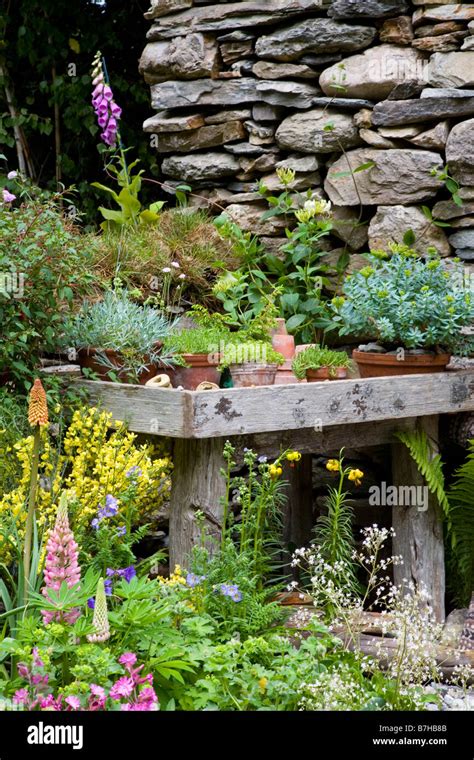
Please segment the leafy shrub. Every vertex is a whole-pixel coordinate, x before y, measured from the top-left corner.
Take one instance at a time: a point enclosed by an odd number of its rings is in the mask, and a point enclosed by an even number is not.
[[[297,354],[292,363],[292,369],[297,378],[302,379],[306,376],[306,370],[316,370],[323,367],[329,367],[330,369],[343,368],[351,368],[352,362],[345,352],[322,348],[318,345],[314,346],[310,346]]]
[[[84,240],[72,223],[63,215],[60,205],[60,196],[48,196],[35,190],[30,193],[20,188],[22,200],[19,206],[8,203],[0,204],[0,322],[2,326],[2,340],[0,344],[0,372],[10,370],[17,382],[24,385],[28,383],[31,370],[36,366],[41,353],[56,350],[64,316],[72,310],[74,300],[83,296],[94,277],[88,273],[89,254]]]
[[[113,431],[109,431],[111,415],[93,408],[82,408],[75,411],[62,443],[62,451],[58,451],[47,431],[43,431],[42,450],[40,465],[40,480],[37,503],[37,520],[40,530],[48,530],[54,522],[59,495],[65,489],[72,490],[75,495],[74,509],[71,514],[71,524],[79,540],[97,514],[100,504],[104,505],[109,494],[120,500],[130,486],[129,471],[136,467],[140,473],[134,497],[137,524],[147,522],[151,514],[163,504],[169,496],[170,486],[171,459],[151,445],[137,445],[135,435],[127,431],[123,424]],[[0,518],[4,519],[10,515],[15,518],[19,537],[23,537],[26,514],[25,509],[30,478],[32,439],[30,435],[13,445],[13,452],[21,467],[21,476],[14,489],[4,494],[0,500]],[[8,559],[11,536],[0,533],[0,557]]]
[[[120,233],[112,230],[100,235],[91,235],[89,239],[95,271],[100,275],[101,279],[109,282],[118,276],[124,283],[142,288],[144,293],[153,298],[157,305],[164,309],[170,302],[180,305],[188,305],[196,301],[215,303],[211,290],[216,277],[224,269],[233,269],[239,264],[239,258],[231,243],[223,239],[205,212],[189,209],[176,209],[162,212],[159,216],[159,222],[152,225],[141,225],[132,229],[122,229]]]
[[[454,268],[437,258],[421,260],[413,250],[401,245],[393,245],[391,257],[383,253],[368,255],[370,265],[346,278],[343,289],[344,297],[336,297],[333,302],[342,335],[372,336],[387,346],[402,346],[408,349],[441,347],[449,351],[466,349],[468,343],[460,333],[462,327],[470,325],[474,318],[474,301],[463,283],[462,270]]]

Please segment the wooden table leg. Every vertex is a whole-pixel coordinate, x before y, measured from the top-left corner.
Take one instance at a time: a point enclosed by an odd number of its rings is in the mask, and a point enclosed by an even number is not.
[[[174,443],[172,485],[170,502],[169,541],[170,569],[173,570],[176,564],[187,567],[193,546],[200,542],[201,529],[196,520],[196,511],[201,510],[205,517],[205,528],[208,535],[216,538],[220,538],[223,510],[221,499],[225,493],[225,481],[220,471],[224,464],[223,451],[225,439],[221,438],[212,439],[176,439]],[[213,546],[211,541],[209,547],[212,553]]]
[[[413,582],[417,588],[422,584],[431,595],[434,614],[437,620],[441,622],[445,617],[445,566],[442,517],[440,508],[435,497],[429,494],[427,511],[421,511],[419,506],[393,506],[392,522],[396,535],[393,544],[393,553],[403,557],[404,565],[394,567],[394,581],[397,586],[402,585],[403,578]],[[394,486],[425,486],[425,482],[410,454],[404,444],[397,443],[392,445],[392,477]],[[436,443],[438,439],[438,416],[417,418],[417,425],[426,431],[432,445],[434,454],[436,454]]]
[[[286,490],[287,502],[284,511],[283,539],[286,547],[290,548],[290,554],[294,549],[307,545],[312,538],[313,520],[312,468],[312,454],[303,454],[300,461],[292,467],[286,462],[283,477],[289,482]]]

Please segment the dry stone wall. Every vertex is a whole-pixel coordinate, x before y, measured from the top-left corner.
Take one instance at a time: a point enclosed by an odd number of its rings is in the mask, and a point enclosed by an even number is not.
[[[260,221],[265,206],[258,192],[259,181],[275,192],[281,188],[276,171],[281,166],[295,169],[294,191],[311,188],[333,203],[336,220],[334,234],[354,255],[352,264],[357,267],[362,249],[383,247],[391,240],[400,241],[406,229],[413,229],[420,252],[434,245],[444,257],[454,253],[474,268],[474,3],[455,4],[438,0],[216,0],[154,0],[145,16],[152,23],[139,68],[150,88],[153,114],[143,125],[161,158],[161,171],[169,189],[185,181],[201,196],[192,202],[217,210],[224,207],[235,220],[277,247],[284,231],[278,218]],[[461,206],[453,202],[439,173],[446,165],[460,188]],[[436,219],[452,225],[442,228],[430,222],[422,208],[428,206]]]

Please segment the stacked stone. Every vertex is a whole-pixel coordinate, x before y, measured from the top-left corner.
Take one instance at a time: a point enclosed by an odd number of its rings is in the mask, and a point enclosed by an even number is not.
[[[152,23],[139,68],[150,87],[155,114],[143,124],[162,159],[161,170],[170,189],[185,181],[200,197],[193,202],[225,209],[241,226],[278,243],[285,225],[279,217],[260,221],[265,206],[258,192],[259,181],[276,193],[282,188],[275,170],[291,166],[296,172],[293,190],[312,189],[332,201],[335,214],[335,234],[355,255],[351,266],[361,265],[357,250],[385,247],[390,240],[400,241],[408,228],[413,230],[420,253],[434,245],[444,257],[454,252],[467,262],[474,261],[474,144],[471,138],[474,119],[474,3],[455,4],[438,0],[226,0],[154,0],[146,16]],[[440,173],[445,165],[460,188],[461,206],[450,200]],[[452,226],[451,235],[428,219],[424,206],[429,206],[435,218]]]

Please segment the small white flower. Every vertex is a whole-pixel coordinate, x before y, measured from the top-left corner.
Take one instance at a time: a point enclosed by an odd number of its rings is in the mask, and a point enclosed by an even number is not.
[[[171,261],[171,266],[177,269],[181,268],[180,267],[179,263],[175,261],[173,261],[172,263]]]
[[[171,268],[169,267],[164,267],[162,270],[163,273],[169,273],[171,272]]]
[[[182,280],[186,278],[186,275],[183,273],[182,272],[179,276],[179,279],[183,279]]]
[[[8,180],[14,179],[18,176],[18,172],[14,170],[8,172],[7,177]]]

